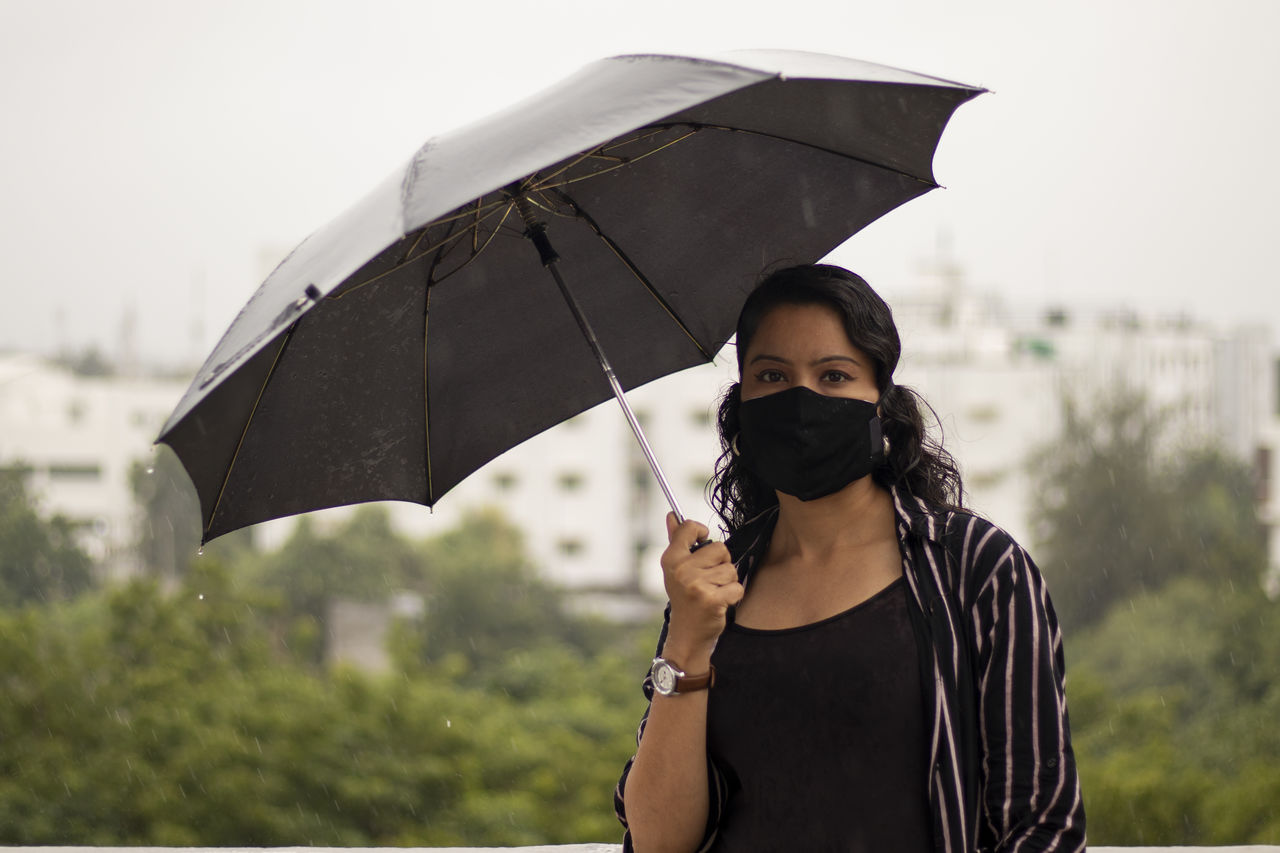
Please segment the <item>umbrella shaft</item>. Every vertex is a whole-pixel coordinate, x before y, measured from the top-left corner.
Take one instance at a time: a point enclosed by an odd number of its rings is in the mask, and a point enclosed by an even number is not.
[[[638,420],[628,402],[624,392],[591,326],[559,273],[557,260],[553,260],[546,265],[601,367],[636,439],[638,444],[678,522],[683,524],[684,516],[656,457]]]

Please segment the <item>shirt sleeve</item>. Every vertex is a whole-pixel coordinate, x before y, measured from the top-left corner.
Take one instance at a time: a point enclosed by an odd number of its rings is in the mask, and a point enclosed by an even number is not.
[[[974,562],[985,581],[972,606],[977,666],[982,763],[980,771],[983,806],[979,847],[1006,853],[1032,853],[1036,851],[1083,851],[1085,847],[1085,820],[1078,775],[1071,743],[1064,685],[1065,669],[1062,637],[1042,576],[1027,553],[998,528],[992,528],[975,543]]]
[[[725,775],[708,755],[707,759],[708,775],[708,819],[703,838],[697,849],[699,853],[710,849],[715,840],[727,798],[728,789]],[[624,767],[614,792],[614,813],[626,831],[623,840],[623,853],[633,853],[634,849],[625,813],[624,793],[626,782],[635,758],[634,753]],[[656,651],[660,656],[666,640],[670,608],[668,604]],[[654,690],[651,677],[646,674],[642,687],[646,699],[652,704]],[[639,723],[636,735],[637,748],[642,739],[649,712],[647,707]]]

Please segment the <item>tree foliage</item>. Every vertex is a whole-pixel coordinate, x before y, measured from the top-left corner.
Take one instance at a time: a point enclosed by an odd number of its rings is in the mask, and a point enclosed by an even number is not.
[[[1141,395],[1122,391],[1087,410],[1068,401],[1061,436],[1038,452],[1031,466],[1035,483],[1032,510],[1039,534],[1037,555],[1052,588],[1057,611],[1067,629],[1082,627],[1099,620],[1111,607],[1143,593],[1158,590],[1173,578],[1192,576],[1256,587],[1266,566],[1265,534],[1253,503],[1253,477],[1248,468],[1211,446],[1174,448],[1163,418],[1149,409]]]
[[[1280,843],[1280,777],[1272,758],[1280,753],[1280,681],[1280,606],[1264,597],[1259,584],[1268,556],[1253,500],[1253,479],[1247,468],[1211,446],[1178,447],[1159,414],[1151,412],[1139,395],[1121,392],[1089,410],[1068,404],[1061,438],[1038,454],[1033,471],[1037,480],[1035,511],[1041,536],[1038,553],[1066,634],[1072,729],[1092,843],[1117,846]]]
[[[26,487],[26,472],[20,468],[0,468],[0,607],[55,602],[73,597],[90,588],[93,582],[91,558],[76,543],[72,522],[59,515],[44,519],[36,509]]]
[[[565,843],[618,837],[610,799],[616,775],[633,748],[633,727],[644,705],[638,686],[645,651],[638,646],[629,654],[605,650],[589,655],[550,636],[489,656],[414,660],[408,669],[381,676],[316,668],[279,653],[272,627],[282,605],[280,596],[206,556],[171,590],[146,580],[59,606],[0,613],[0,672],[5,672],[6,702],[0,704],[0,730],[22,734],[0,740],[0,842],[11,844],[214,846],[430,846]],[[478,545],[467,558],[476,569],[502,556],[501,541],[490,559]],[[440,585],[434,603],[449,612],[452,585]],[[547,615],[566,618],[562,603],[548,591],[554,606]],[[368,516],[357,524],[378,530]]]
[[[342,525],[327,533],[318,532],[309,517],[300,517],[289,539],[278,550],[258,556],[247,573],[248,582],[278,596],[281,604],[274,621],[278,632],[301,660],[318,664],[326,658],[326,624],[331,604],[338,598],[364,602],[385,601],[393,592],[420,587],[421,561],[414,546],[393,530],[385,507],[371,504],[359,507]]]
[[[451,655],[461,656],[472,667],[500,664],[512,650],[548,642],[566,644],[585,656],[607,640],[608,628],[568,613],[562,591],[541,579],[527,557],[521,532],[495,512],[476,512],[465,517],[459,526],[425,543],[422,593],[426,595],[427,613],[417,637],[417,651],[425,660],[440,661]]]
[[[1280,647],[1280,606],[1252,590],[1185,577],[1170,583],[1161,592],[1137,597],[1131,606],[1114,607],[1094,630],[1075,638],[1069,688],[1075,742],[1085,794],[1091,841],[1111,845],[1160,845],[1280,843],[1280,774],[1273,757],[1280,754],[1280,668],[1274,650]]]

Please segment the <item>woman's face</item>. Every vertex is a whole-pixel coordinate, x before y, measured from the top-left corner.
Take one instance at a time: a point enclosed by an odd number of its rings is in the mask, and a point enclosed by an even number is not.
[[[832,308],[819,304],[784,305],[773,308],[762,320],[743,359],[741,382],[741,398],[748,400],[802,385],[822,395],[878,402],[879,396],[873,362],[849,341],[838,314]]]

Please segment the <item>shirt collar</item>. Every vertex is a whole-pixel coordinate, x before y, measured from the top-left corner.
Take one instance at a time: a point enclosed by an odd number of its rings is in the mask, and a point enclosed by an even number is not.
[[[937,542],[941,541],[943,532],[942,515],[922,499],[894,485],[890,490],[896,513],[899,538],[904,539],[911,534]]]

